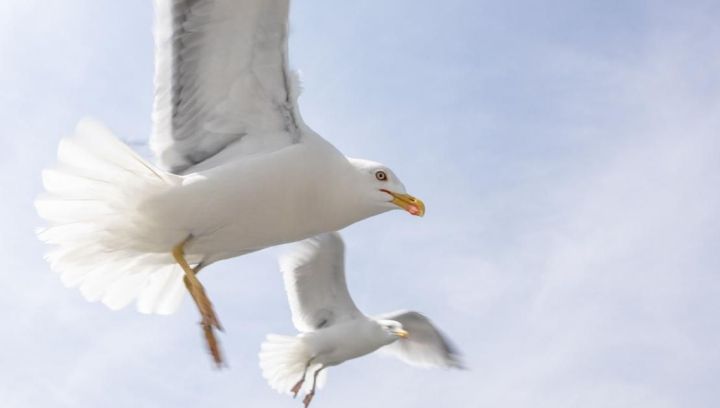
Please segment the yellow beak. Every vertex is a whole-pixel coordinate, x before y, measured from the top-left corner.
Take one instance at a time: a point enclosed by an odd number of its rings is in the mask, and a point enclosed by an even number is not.
[[[408,194],[402,194],[393,192],[388,190],[382,189],[381,191],[385,192],[391,195],[393,198],[391,202],[401,208],[413,215],[421,217],[425,215],[425,206],[423,201]]]
[[[406,339],[409,337],[409,333],[405,330],[401,329],[397,329],[394,334],[401,338]]]

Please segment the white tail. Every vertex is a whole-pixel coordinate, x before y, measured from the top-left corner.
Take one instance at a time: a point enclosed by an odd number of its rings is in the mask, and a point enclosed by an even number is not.
[[[293,386],[302,379],[307,363],[312,357],[309,349],[302,336],[286,336],[270,334],[266,337],[266,341],[262,343],[259,355],[263,376],[272,388],[281,393],[290,394]],[[309,392],[312,385],[312,378],[315,371],[320,368],[320,364],[311,364],[308,368],[301,392],[305,393]],[[326,370],[322,370],[318,376],[317,389],[322,388],[326,379]]]
[[[146,313],[170,314],[177,309],[183,294],[182,271],[175,265],[169,252],[149,251],[144,248],[153,248],[155,227],[151,219],[136,210],[144,198],[168,190],[179,183],[180,177],[156,169],[115,137],[99,123],[87,120],[79,123],[74,136],[62,140],[58,149],[58,167],[43,172],[43,183],[47,193],[37,199],[35,204],[39,215],[49,223],[48,227],[38,232],[39,239],[56,247],[47,256],[52,268],[61,274],[62,282],[69,287],[78,287],[88,301],[100,300],[112,309],[120,309],[136,299],[139,311]]]

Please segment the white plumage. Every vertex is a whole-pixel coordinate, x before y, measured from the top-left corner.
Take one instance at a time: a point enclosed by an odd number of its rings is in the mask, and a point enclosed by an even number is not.
[[[302,122],[296,102],[299,87],[287,64],[288,0],[156,0],[156,56],[154,126],[150,144],[158,159],[159,167],[147,163],[97,122],[81,122],[75,135],[60,142],[57,167],[45,173],[44,182],[47,194],[37,202],[38,213],[49,223],[39,237],[55,247],[48,259],[68,286],[78,286],[87,300],[101,300],[115,310],[137,299],[138,310],[149,313],[172,313],[181,299],[182,276],[202,313],[204,328],[220,327],[203,287],[194,276],[200,269],[216,261],[340,228],[391,209],[403,208],[415,216],[424,214],[423,202],[406,194],[403,184],[389,169],[378,163],[346,157]],[[212,350],[217,362],[220,353]]]
[[[297,142],[307,130],[297,107],[298,86],[295,74],[289,69],[287,47],[289,0],[155,0],[156,19],[155,26],[156,61],[155,82],[154,126],[151,146],[163,166],[176,172],[183,172],[207,160],[232,145],[231,151],[223,153],[221,158],[205,163],[203,169],[222,161],[225,157],[269,152]]]
[[[98,123],[86,120],[80,123],[73,137],[62,140],[58,149],[58,164],[54,169],[43,171],[43,182],[47,192],[35,201],[38,214],[49,222],[49,226],[39,232],[39,238],[55,247],[47,256],[52,268],[60,273],[63,283],[69,287],[78,287],[88,301],[100,300],[114,310],[121,308],[137,298],[139,311],[146,313],[168,314],[174,312],[183,296],[182,271],[174,262],[168,252],[156,247],[161,234],[153,218],[146,213],[137,210],[148,197],[164,194],[180,185],[181,178],[152,167]]]
[[[270,334],[261,345],[260,360],[260,366],[264,376],[273,389],[281,393],[291,394],[294,386],[302,376],[307,367],[308,372],[313,373],[321,369],[321,363],[308,363],[313,357],[312,351],[308,343],[304,338],[297,336],[289,336]],[[320,371],[317,380],[316,388],[322,388],[326,381],[326,371]],[[306,381],[298,388],[298,392],[310,393],[313,381]]]
[[[325,233],[300,242],[294,251],[280,259],[280,263],[294,325],[302,333],[295,337],[269,335],[261,347],[260,364],[264,376],[272,388],[284,393],[306,392],[306,406],[314,394],[313,380],[307,380],[317,373],[324,374],[324,369],[373,352],[379,349],[393,355],[410,364],[423,367],[461,368],[462,364],[458,352],[426,316],[414,311],[398,311],[375,317],[365,316],[355,305],[349,294],[345,280],[344,263],[344,246],[339,233]]]

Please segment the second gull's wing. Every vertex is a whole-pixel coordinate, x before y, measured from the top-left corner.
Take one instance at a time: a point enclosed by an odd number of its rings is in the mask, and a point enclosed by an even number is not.
[[[280,261],[280,265],[291,310],[293,323],[298,330],[305,332],[315,330],[332,325],[340,321],[362,315],[354,303],[348,291],[345,278],[344,265],[344,245],[339,233],[327,233],[299,242],[295,251],[282,257]]]
[[[406,339],[400,339],[380,349],[381,352],[391,354],[407,363],[415,366],[426,367],[463,368],[462,362],[458,351],[434,324],[426,317],[418,312],[410,311],[399,311],[386,314],[378,317],[384,319],[398,321],[409,334]]]

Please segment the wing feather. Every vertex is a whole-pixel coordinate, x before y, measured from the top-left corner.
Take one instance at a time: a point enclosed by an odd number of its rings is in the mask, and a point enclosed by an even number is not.
[[[397,311],[380,316],[376,318],[398,321],[409,334],[408,339],[400,339],[380,349],[381,351],[392,355],[411,365],[423,367],[464,368],[459,351],[427,317],[417,312],[411,311]]]
[[[344,245],[339,233],[326,233],[301,241],[293,252],[281,258],[280,265],[291,310],[293,323],[298,330],[304,332],[311,331],[362,315],[354,303],[348,291],[344,271]]]
[[[155,49],[156,61],[155,76],[154,127],[150,143],[161,165],[174,172],[183,172],[217,154],[233,143],[248,143],[252,148],[237,149],[242,155],[274,150],[296,142],[300,139],[301,120],[296,105],[297,88],[294,84],[294,77],[288,68],[287,45],[289,0],[155,0]]]

